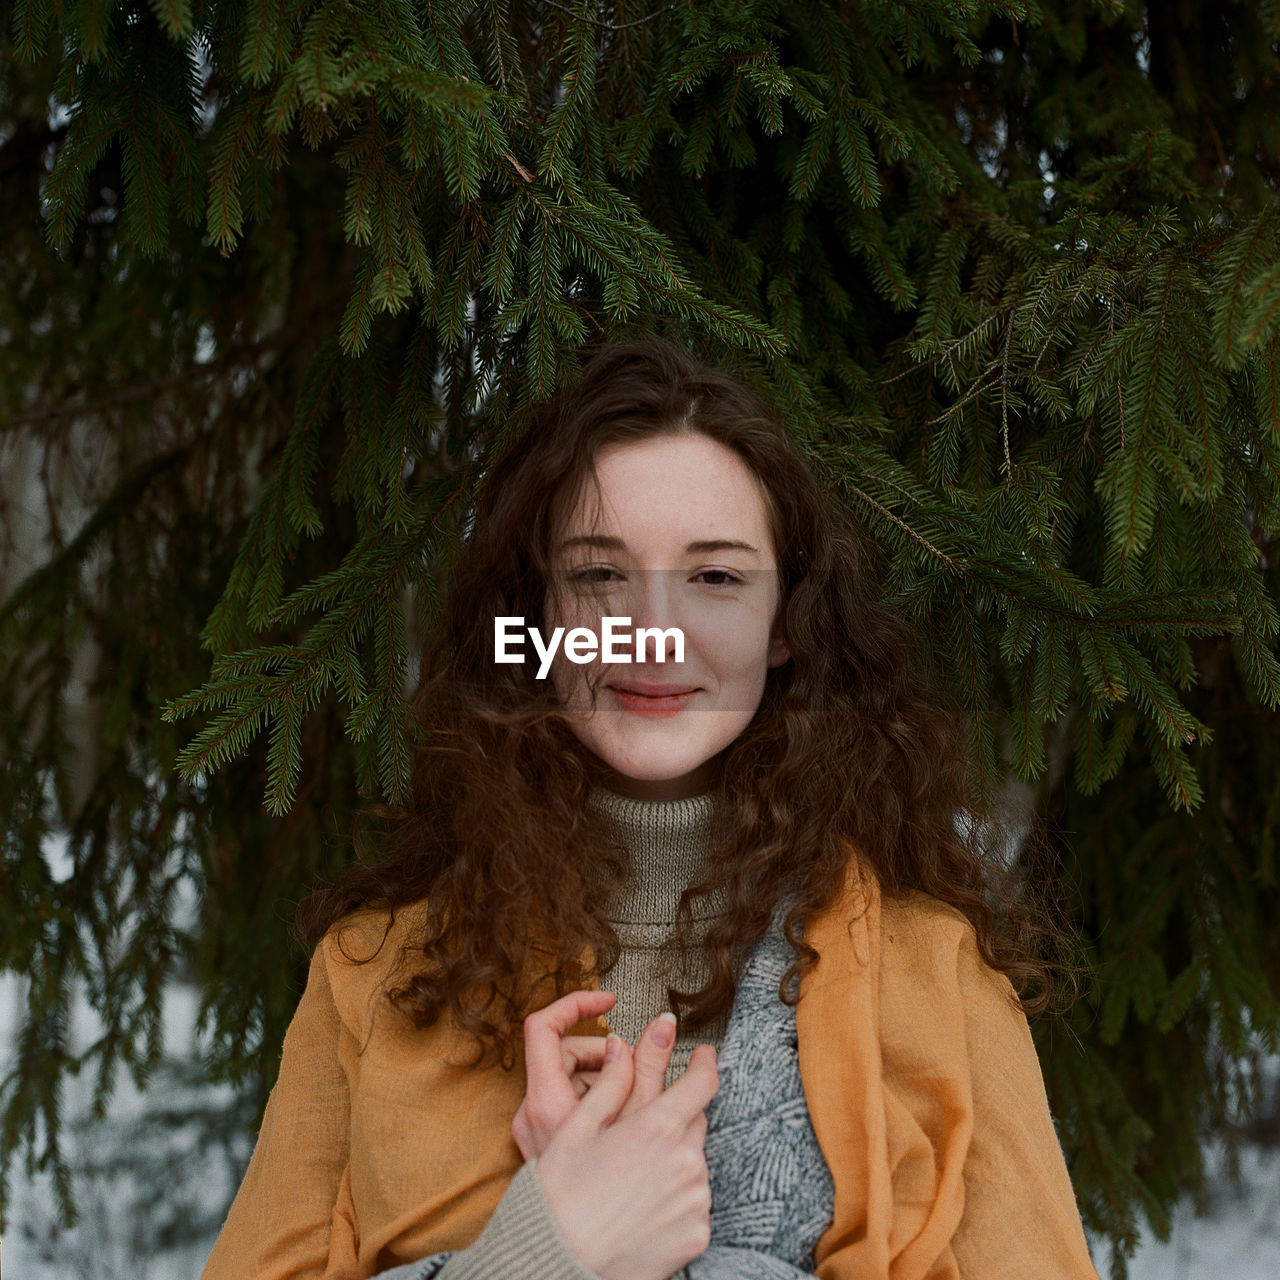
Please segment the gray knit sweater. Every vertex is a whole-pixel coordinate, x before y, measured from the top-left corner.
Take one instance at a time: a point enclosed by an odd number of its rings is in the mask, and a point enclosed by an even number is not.
[[[672,1280],[798,1280],[812,1276],[814,1246],[831,1219],[835,1188],[809,1121],[797,1060],[794,1008],[778,1000],[779,981],[792,955],[779,930],[780,911],[742,973],[732,1013],[720,1026],[677,1037],[667,1083],[682,1073],[697,1042],[717,1043],[720,1089],[708,1108],[706,1153],[712,1188],[711,1246]],[[681,955],[662,945],[671,935],[677,901],[710,849],[719,816],[715,794],[678,801],[637,801],[599,790],[592,797],[632,855],[632,875],[609,912],[624,952],[601,986],[619,995],[610,1017],[612,1028],[633,1044],[647,1023],[668,1007],[666,986],[696,989],[706,978],[699,946]],[[570,1252],[542,1195],[534,1159],[516,1174],[481,1236],[465,1250],[441,1253],[378,1274],[381,1280],[600,1280]],[[695,912],[698,939],[723,905],[714,900]]]

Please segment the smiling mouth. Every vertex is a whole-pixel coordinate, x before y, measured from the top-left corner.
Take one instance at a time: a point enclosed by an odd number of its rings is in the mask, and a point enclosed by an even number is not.
[[[642,683],[629,683],[627,684],[616,684],[611,687],[621,692],[631,693],[636,695],[657,698],[681,696],[698,691],[698,686],[671,686],[653,685]]]
[[[673,716],[686,707],[699,690],[695,687],[676,689],[651,686],[623,686],[613,685],[612,691],[623,709],[636,714],[652,716]]]

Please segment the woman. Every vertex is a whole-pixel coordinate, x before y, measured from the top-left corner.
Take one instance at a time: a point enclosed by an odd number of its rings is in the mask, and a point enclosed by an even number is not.
[[[525,1277],[535,1280],[754,1280],[914,1280],[1095,1277],[1025,1019],[1009,978],[1045,982],[1024,900],[990,879],[960,736],[923,677],[924,652],[908,627],[877,604],[853,541],[781,425],[735,380],[663,345],[608,347],[534,420],[486,474],[425,663],[413,800],[382,839],[380,855],[305,903],[299,921],[315,955],[251,1163],[203,1280]],[[604,645],[610,629],[640,646]]]

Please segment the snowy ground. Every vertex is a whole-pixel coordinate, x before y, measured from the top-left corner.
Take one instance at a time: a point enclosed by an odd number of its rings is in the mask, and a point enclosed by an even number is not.
[[[169,1122],[165,1111],[218,1110],[231,1102],[230,1092],[201,1085],[198,1049],[193,1032],[195,1001],[191,990],[175,986],[166,996],[166,1052],[174,1056],[175,1066],[142,1096],[123,1077],[104,1122],[77,1129],[71,1118],[87,1112],[93,1081],[70,1080],[64,1100],[68,1150],[77,1156],[76,1195],[83,1221],[71,1231],[58,1227],[53,1191],[46,1177],[29,1180],[16,1170],[0,1256],[11,1280],[197,1280],[217,1231],[213,1216],[225,1203],[246,1149],[212,1149],[199,1126]],[[1245,1186],[1237,1191],[1220,1178],[1207,1217],[1195,1218],[1190,1205],[1180,1206],[1169,1243],[1147,1239],[1129,1266],[1132,1280],[1276,1280],[1280,1275],[1280,1156],[1247,1148],[1242,1159]],[[16,1032],[21,979],[10,974],[0,976],[0,1074],[7,1068],[7,1048]],[[81,1045],[95,1033],[95,1019],[86,1006],[77,1012],[74,1034]],[[142,1181],[124,1171],[120,1156],[136,1161],[141,1155],[148,1169]],[[196,1240],[170,1244],[206,1220],[211,1224]],[[1100,1271],[1106,1266],[1107,1250],[1094,1252]],[[164,1201],[154,1199],[154,1185],[165,1187]]]
[[[1128,1268],[1132,1280],[1276,1280],[1280,1275],[1280,1154],[1247,1147],[1241,1157],[1243,1186],[1237,1190],[1224,1178],[1215,1179],[1217,1190],[1207,1216],[1196,1217],[1189,1202],[1181,1204],[1176,1212],[1170,1241],[1162,1243],[1148,1237]],[[1104,1255],[1101,1251],[1094,1256],[1099,1262]]]
[[[220,1115],[235,1100],[231,1089],[206,1085],[194,1029],[196,998],[192,989],[174,984],[165,993],[165,1065],[142,1096],[122,1071],[105,1120],[88,1122],[94,1079],[70,1078],[63,1096],[63,1147],[74,1169],[74,1197],[82,1219],[70,1230],[59,1223],[53,1186],[46,1174],[29,1179],[20,1167],[13,1171],[3,1237],[4,1276],[16,1280],[194,1280],[202,1270],[220,1219],[248,1153],[247,1138],[230,1150],[210,1140],[198,1117]],[[0,1076],[9,1068],[8,1050],[18,1026],[21,980],[11,974],[0,976]],[[73,1044],[83,1047],[97,1034],[99,1024],[88,1004],[80,1003],[73,1020]]]

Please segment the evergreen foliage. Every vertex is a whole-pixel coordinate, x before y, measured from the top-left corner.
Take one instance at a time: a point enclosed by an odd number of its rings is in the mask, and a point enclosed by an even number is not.
[[[298,897],[348,858],[349,817],[360,796],[402,797],[412,744],[402,713],[420,640],[486,456],[578,364],[586,341],[655,328],[734,365],[769,398],[878,545],[893,598],[936,633],[989,778],[1015,778],[1054,833],[1045,876],[1080,929],[1092,973],[1072,1014],[1037,1026],[1047,1081],[1089,1228],[1112,1241],[1117,1276],[1143,1213],[1161,1232],[1175,1198],[1203,1177],[1198,1143],[1247,1102],[1257,1053],[1280,1027],[1277,530],[1280,526],[1280,14],[1273,3],[812,0],[563,0],[381,0],[13,0],[0,47],[0,160],[6,252],[0,259],[0,417],[6,545],[0,604],[0,964],[30,979],[16,1069],[0,1087],[2,1159],[59,1169],[58,1080],[91,1065],[105,1106],[119,1065],[143,1079],[159,1060],[159,999],[165,976],[190,963],[204,985],[212,1076],[269,1085],[305,967],[284,926]],[[68,1050],[66,1010],[74,981],[85,980],[107,1032],[83,1054]],[[172,927],[173,896],[188,881],[202,894],[198,930]],[[65,875],[45,856],[51,839],[66,843]]]

